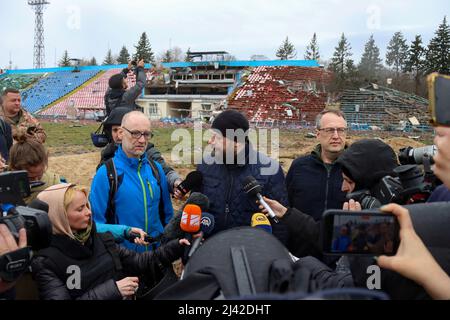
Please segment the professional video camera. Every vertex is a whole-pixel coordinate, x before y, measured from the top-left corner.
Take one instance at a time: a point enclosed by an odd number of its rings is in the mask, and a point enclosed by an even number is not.
[[[24,204],[23,198],[29,196],[31,192],[26,170],[25,171],[9,172],[0,174],[0,207],[1,211],[0,218],[0,224],[5,224],[18,242],[19,238],[19,230],[23,228],[26,230],[28,246],[14,251],[8,252],[0,256],[0,277],[2,281],[13,282],[17,280],[27,269],[31,262],[32,250],[38,250],[48,247],[50,243],[52,234],[52,226],[48,216],[47,212],[36,209],[45,207],[45,203],[35,200],[34,205],[36,208],[23,206]]]
[[[429,161],[433,165],[433,158],[436,154],[437,150],[437,147],[433,145],[427,146],[418,148],[408,147],[400,149],[399,156],[399,160],[402,165],[415,164],[420,165],[425,164]]]
[[[5,224],[13,235],[18,239],[18,233],[21,228],[25,228],[27,233],[27,243],[33,250],[37,250],[48,247],[50,243],[52,234],[52,226],[48,216],[47,212],[30,207],[26,207],[23,198],[29,196],[31,192],[26,171],[18,171],[14,172],[0,173],[0,206],[2,213],[0,216],[0,223]]]
[[[347,195],[347,199],[352,199],[359,202],[363,209],[368,209],[377,208],[389,203],[408,204],[425,202],[435,188],[434,174],[429,172],[424,173],[422,169],[417,165],[404,165],[393,169],[396,177],[388,176],[383,177],[378,184],[369,190],[365,189]]]

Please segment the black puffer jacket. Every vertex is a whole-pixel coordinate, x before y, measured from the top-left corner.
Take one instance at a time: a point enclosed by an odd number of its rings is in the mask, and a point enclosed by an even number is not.
[[[98,234],[94,231],[90,238],[84,246],[78,242],[66,236],[55,235],[50,247],[39,252],[32,262],[33,277],[39,288],[40,298],[46,300],[112,300],[123,299],[116,284],[117,281],[129,276],[136,276],[141,278],[144,274],[149,283],[156,284],[163,278],[163,267],[171,267],[171,263],[181,257],[185,248],[179,244],[178,240],[174,240],[152,252],[136,253],[116,244],[111,234]],[[80,267],[80,287],[76,286],[74,266]],[[69,290],[70,284],[74,285]]]

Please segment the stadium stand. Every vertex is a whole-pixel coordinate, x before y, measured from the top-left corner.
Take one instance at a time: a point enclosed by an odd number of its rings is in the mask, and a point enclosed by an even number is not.
[[[247,72],[243,77],[240,83],[228,99],[228,107],[237,110],[246,114],[249,120],[257,126],[288,126],[292,124],[301,122],[305,125],[312,123],[319,112],[324,109],[327,99],[327,95],[325,87],[331,78],[331,74],[322,68],[314,68],[282,66],[275,67],[258,67]]]
[[[34,83],[40,79],[43,75],[44,74],[16,74],[8,75],[6,74],[1,77],[0,78],[0,92],[1,92],[7,88],[13,88],[19,90],[25,89],[26,88]]]
[[[85,71],[76,72],[68,71],[57,72],[43,78],[32,87],[22,92],[22,103],[26,110],[33,113],[63,97],[74,90],[93,77],[98,74],[99,70],[87,70]]]
[[[98,112],[104,109],[104,96],[108,88],[108,80],[113,75],[121,72],[121,69],[110,69],[102,74],[96,79],[87,85],[66,98],[62,101],[39,112],[39,116],[50,117],[63,117],[67,115],[70,108],[75,108],[78,117],[84,117],[90,113]],[[135,77],[134,73],[130,73],[127,78],[128,86],[133,86],[135,83]],[[147,79],[151,78],[151,73],[147,73]]]

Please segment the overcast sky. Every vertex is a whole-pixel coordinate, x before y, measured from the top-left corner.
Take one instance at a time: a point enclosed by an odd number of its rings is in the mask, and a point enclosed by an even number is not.
[[[149,36],[153,51],[158,54],[172,46],[178,46],[184,51],[224,50],[242,60],[248,60],[252,54],[261,54],[275,60],[275,52],[287,35],[294,44],[298,52],[297,59],[303,59],[304,52],[314,32],[317,33],[321,56],[326,59],[330,58],[342,32],[346,34],[353,48],[354,58],[357,62],[368,38],[372,32],[384,58],[387,44],[395,31],[402,31],[410,42],[416,34],[421,34],[427,45],[445,15],[450,16],[450,5],[448,0],[314,0],[188,0],[51,0],[44,14],[46,66],[53,67],[66,48],[73,58],[97,58],[98,62],[102,62],[109,47],[116,55],[124,44],[132,53],[142,31],[146,31]],[[7,67],[11,56],[13,67],[28,68],[33,67],[34,15],[26,0],[0,0],[0,68]]]

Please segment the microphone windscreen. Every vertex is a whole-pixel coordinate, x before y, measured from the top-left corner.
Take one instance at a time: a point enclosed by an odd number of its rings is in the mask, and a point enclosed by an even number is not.
[[[215,219],[213,215],[209,213],[205,212],[202,213],[201,224],[201,230],[205,236],[211,234],[215,227]]]
[[[193,204],[200,206],[200,207],[203,213],[209,210],[210,203],[208,197],[205,195],[201,193],[195,192],[194,191],[186,201],[184,205]]]
[[[184,207],[180,223],[180,228],[184,231],[188,233],[196,233],[200,230],[201,214],[202,214],[201,209],[198,205],[189,204]]]
[[[171,219],[164,229],[163,237],[161,241],[162,243],[166,243],[170,241],[170,240],[183,238],[185,236],[185,232],[180,228],[181,220],[184,207],[189,204],[194,204],[200,207],[202,212],[208,211],[210,203],[208,197],[205,195],[194,191],[186,201],[182,209],[176,212]]]
[[[190,189],[191,190],[195,188],[197,188],[201,186],[203,182],[203,176],[201,172],[199,171],[193,171],[188,174],[185,180],[185,182]]]
[[[242,182],[244,192],[250,195],[251,196],[256,197],[258,193],[260,193],[262,192],[262,188],[257,181],[253,176],[249,176],[244,179],[243,184]]]
[[[201,172],[199,171],[193,171],[188,174],[185,180],[178,185],[177,189],[181,191],[184,194],[188,193],[188,192],[197,190],[201,188],[203,181],[203,176]]]
[[[262,229],[270,233],[272,233],[272,227],[270,222],[266,216],[262,213],[254,213],[251,220],[251,226],[257,228]]]

